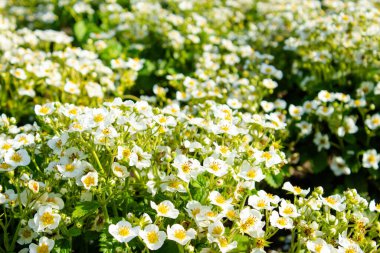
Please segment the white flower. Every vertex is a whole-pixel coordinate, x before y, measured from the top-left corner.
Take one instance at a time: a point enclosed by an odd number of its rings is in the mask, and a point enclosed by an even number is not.
[[[306,190],[304,190],[297,186],[293,186],[290,182],[285,182],[282,188],[283,189],[288,191],[294,194],[295,195],[300,195],[305,196],[310,192],[310,188],[309,188]]]
[[[380,203],[376,204],[374,200],[372,200],[369,205],[369,207],[370,211],[374,212],[375,211],[380,212]]]
[[[313,141],[316,146],[317,144],[318,151],[321,151],[323,149],[327,149],[327,151],[330,147],[330,144],[328,135],[323,135],[319,132],[317,132],[314,137]]]
[[[264,111],[264,112],[268,112],[267,113],[274,110],[275,108],[275,107],[274,103],[263,100],[263,101],[260,102],[260,105]]]
[[[271,210],[274,208],[270,205],[271,203],[267,197],[262,197],[255,195],[248,197],[248,205],[252,206],[254,209],[261,210],[265,209],[267,210]]]
[[[98,173],[94,171],[95,172],[89,172],[85,175],[81,177],[81,181],[83,184],[85,189],[89,190],[91,187],[99,185],[98,184]]]
[[[168,127],[168,126],[172,127],[176,126],[177,123],[174,117],[170,116],[166,116],[162,114],[158,115],[156,115],[153,117],[154,121],[158,123],[160,125],[164,127]]]
[[[68,178],[72,178],[77,177],[83,174],[83,169],[82,162],[78,160],[76,160],[72,162],[68,161],[65,159],[62,164],[58,164],[57,167],[58,171],[63,175],[61,176]]]
[[[203,206],[197,201],[193,200],[191,201],[189,201],[186,205],[186,210],[190,217],[194,219],[195,219],[198,214],[200,214],[201,211]]]
[[[74,83],[70,81],[66,81],[66,83],[64,87],[64,91],[65,91],[71,94],[78,95],[80,94],[80,90],[79,85]]]
[[[331,93],[325,90],[321,90],[318,94],[318,99],[323,102],[330,102],[334,101],[335,97],[334,94]]]
[[[22,80],[26,80],[27,77],[25,72],[24,70],[20,68],[15,68],[17,69],[11,69],[10,72],[12,75],[18,79]]]
[[[179,212],[175,207],[171,201],[166,200],[157,205],[156,203],[152,201],[150,202],[151,208],[152,208],[157,211],[157,215],[174,219],[178,218]]]
[[[143,67],[144,61],[137,58],[129,58],[126,63],[126,67],[135,71],[138,71],[142,69]]]
[[[13,189],[9,189],[4,192],[5,193],[0,193],[0,204],[5,204],[9,202],[14,201],[16,200],[18,196]]]
[[[262,217],[261,213],[259,211],[246,207],[241,211],[239,215],[240,219],[238,223],[239,226],[241,231],[255,238],[257,238],[263,236],[264,232],[262,229],[265,224],[266,223],[261,221]]]
[[[319,106],[316,113],[319,115],[326,117],[328,117],[334,112],[334,108],[332,106],[328,106],[323,105]]]
[[[85,86],[85,88],[89,97],[94,97],[103,98],[104,94],[103,93],[102,88],[98,83],[92,82],[88,82]]]
[[[60,137],[56,136],[55,136],[49,140],[48,139],[47,145],[52,149],[55,154],[59,155],[62,151],[63,146],[65,145],[69,137],[67,133],[63,133]]]
[[[127,147],[118,146],[118,153],[116,157],[118,160],[122,160],[130,162],[129,161],[130,157],[132,153],[130,149]]]
[[[38,234],[32,230],[28,226],[21,228],[18,233],[19,239],[18,237],[17,243],[21,245],[28,244],[30,244],[34,238],[36,238]]]
[[[172,164],[172,166],[178,169],[178,173],[177,176],[181,179],[186,182],[189,182],[191,178],[196,179],[197,175],[201,172],[200,164],[198,160],[191,158],[187,158],[186,156],[182,155],[177,155]]]
[[[282,160],[281,158],[277,153],[276,151],[272,146],[269,151],[262,151],[256,150],[256,152],[254,154],[254,158],[255,158],[257,163],[265,162],[265,167],[269,168],[278,164],[282,162]]]
[[[259,190],[257,194],[259,197],[268,199],[270,202],[276,205],[280,202],[280,200],[279,196],[271,194],[272,193],[268,193],[263,190]]]
[[[291,218],[287,217],[280,217],[277,211],[273,211],[270,217],[270,221],[272,226],[281,229],[292,229],[293,227],[293,221]]]
[[[131,174],[128,171],[127,167],[124,166],[116,162],[114,162],[111,167],[113,172],[117,177],[121,178],[125,178],[129,176]]]
[[[335,176],[339,176],[343,174],[346,175],[352,174],[350,169],[346,164],[345,160],[342,157],[338,156],[334,156],[330,165],[331,170],[332,170],[335,175]]]
[[[188,243],[191,240],[195,238],[197,233],[196,232],[193,228],[191,228],[186,231],[183,227],[184,226],[177,224],[175,224],[171,226],[168,225],[167,230],[167,235],[169,240],[172,240],[182,245],[184,245]]]
[[[228,208],[228,207],[232,206],[232,199],[227,199],[221,195],[218,191],[212,191],[209,195],[210,202],[215,205],[219,206],[224,209],[224,208]]]
[[[139,235],[150,250],[155,250],[159,249],[163,245],[166,238],[166,233],[162,231],[159,231],[159,227],[153,224],[152,224],[145,226],[144,230],[140,230],[140,231]]]
[[[227,103],[231,108],[236,109],[240,109],[242,106],[242,104],[238,99],[234,98],[228,98],[227,101]]]
[[[49,115],[53,113],[55,109],[54,104],[55,103],[48,103],[41,106],[42,105],[36,105],[34,109],[36,115],[43,116]]]
[[[319,238],[318,238],[313,241],[307,241],[306,245],[308,250],[314,253],[332,253],[331,248],[332,246],[326,243],[323,239]]]
[[[203,162],[203,166],[209,173],[213,174],[218,177],[221,177],[228,173],[228,164],[222,160],[214,158],[215,157],[207,157]]]
[[[297,210],[296,206],[292,204],[287,202],[284,200],[282,200],[280,205],[279,210],[280,215],[286,217],[290,217],[294,218],[300,216],[300,215],[297,211]]]
[[[11,171],[15,169],[17,167],[13,166],[12,166],[8,164],[1,159],[0,160],[0,173],[3,172]]]
[[[38,193],[39,191],[40,183],[34,180],[30,180],[28,183],[28,188],[34,193]]]
[[[134,166],[139,169],[146,168],[150,166],[151,165],[151,161],[150,160],[152,156],[152,155],[148,153],[143,151],[139,146],[134,146],[134,147],[130,156],[129,164],[130,166]]]
[[[264,79],[262,82],[263,86],[269,89],[274,89],[278,86],[277,82],[276,82],[271,79]]]
[[[378,128],[379,126],[380,128],[380,114],[378,113],[376,114],[375,114],[365,120],[365,123],[368,128],[372,130],[374,130]]]
[[[30,227],[36,232],[45,232],[51,230],[53,230],[58,227],[59,223],[61,219],[61,216],[53,211],[53,209],[49,206],[41,206],[38,210],[33,219],[30,219],[28,223],[29,227]]]
[[[183,183],[180,179],[173,175],[168,175],[170,176],[165,176],[162,180],[160,186],[162,191],[177,192],[182,192],[182,193],[186,192],[186,188],[184,187]]]
[[[222,253],[225,253],[230,251],[236,248],[238,244],[237,241],[233,241],[231,244],[226,237],[222,236],[223,237],[219,237],[212,240],[212,242],[216,242],[217,243],[219,248]]]
[[[53,248],[55,244],[54,240],[48,238],[44,236],[39,239],[39,241],[38,245],[31,243],[29,246],[29,252],[32,253],[49,253]]]
[[[364,169],[365,168],[372,168],[376,170],[379,168],[379,164],[378,166],[380,160],[380,156],[375,149],[370,149],[372,150],[367,150],[363,155],[362,161]]]
[[[343,232],[345,233],[339,235],[338,243],[340,244],[340,247],[338,247],[338,253],[348,253],[346,252],[353,253],[363,253],[362,249],[360,248],[358,244],[346,236],[346,232]]]
[[[292,103],[289,107],[289,112],[290,116],[294,118],[298,118],[302,117],[302,116],[304,113],[303,107],[301,106],[294,106]]]
[[[27,151],[23,149],[16,151],[12,149],[13,150],[10,150],[5,154],[4,159],[5,163],[15,167],[21,166],[25,166],[29,165],[30,161],[30,158]]]
[[[257,182],[258,182],[262,181],[265,177],[265,176],[262,172],[261,168],[258,166],[251,166],[248,161],[244,160],[241,166],[238,176],[246,180],[251,180]]]
[[[124,220],[120,221],[116,224],[111,224],[108,229],[109,233],[118,241],[123,243],[127,243],[137,236],[139,235],[140,228],[139,226],[133,227],[132,226],[128,221]]]
[[[342,137],[346,134],[353,134],[357,132],[358,131],[358,127],[356,125],[355,120],[351,117],[347,117],[344,119],[343,126],[338,127],[337,132],[338,136]],[[379,119],[380,121],[380,118]]]
[[[335,195],[334,195],[324,198],[321,199],[323,204],[326,205],[335,210],[341,212],[346,209],[346,204],[344,203],[345,199],[345,197],[341,197],[341,196],[337,194]]]

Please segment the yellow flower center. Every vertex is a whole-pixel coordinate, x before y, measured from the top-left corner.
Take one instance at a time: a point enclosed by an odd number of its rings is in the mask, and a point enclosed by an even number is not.
[[[221,204],[225,203],[226,200],[225,199],[222,195],[218,195],[220,196],[217,196],[215,200],[217,202],[215,203]]]
[[[220,151],[222,154],[226,154],[229,150],[229,148],[225,146],[220,146]]]
[[[94,116],[94,121],[97,123],[104,121],[104,116],[102,114],[98,114]]]
[[[159,121],[159,123],[163,124],[167,122],[167,121],[166,117],[160,117],[158,121]]]
[[[224,125],[220,127],[221,130],[225,132],[226,132],[231,128],[227,125]]]
[[[17,163],[22,161],[22,156],[20,154],[16,153],[15,153],[11,156],[11,160],[15,162],[17,162]]]
[[[266,158],[264,159],[268,160],[272,158],[272,155],[268,152],[264,152],[263,151],[262,158]]]
[[[372,164],[372,163],[376,163],[376,156],[372,154],[371,153],[368,157],[368,162]]]
[[[194,217],[198,214],[200,213],[200,208],[193,208],[195,209],[191,210],[191,212]]]
[[[74,109],[71,109],[67,112],[72,115],[77,115],[78,112],[76,108],[72,108]]]
[[[157,208],[157,210],[158,212],[163,214],[167,214],[169,210],[169,207],[164,204],[159,204]]]
[[[281,226],[285,226],[287,224],[287,220],[283,217],[279,217],[281,218],[278,218],[277,223],[281,225]]]
[[[241,226],[242,229],[245,230],[246,230],[255,224],[256,221],[256,217],[250,216],[250,218],[249,216]]]
[[[158,238],[158,233],[155,231],[151,231],[147,233],[147,238],[149,243],[154,244],[158,242],[159,236]]]
[[[4,150],[8,150],[13,146],[8,143],[4,143],[6,144],[3,144],[2,149]]]
[[[288,215],[292,214],[293,212],[293,208],[291,207],[286,207],[283,212]]]
[[[0,164],[0,170],[6,170],[10,168],[11,166],[8,164],[4,162]]]
[[[47,244],[43,243],[43,244],[37,247],[37,253],[49,253],[49,249]]]
[[[130,233],[130,231],[128,227],[124,226],[122,228],[121,226],[118,230],[118,234],[121,236],[125,237],[129,235]]]
[[[379,125],[380,123],[380,118],[373,118],[372,120],[372,124],[377,125]]]
[[[262,199],[258,201],[257,204],[258,207],[263,208],[267,205],[266,204],[265,200]]]
[[[350,247],[346,249],[345,252],[346,253],[356,253],[357,251],[352,247]]]
[[[45,106],[42,106],[39,111],[41,114],[47,114],[49,112],[49,108]]]
[[[130,157],[131,153],[132,152],[128,149],[123,149],[122,154],[123,158],[128,159]]]
[[[302,189],[300,187],[296,186],[293,187],[293,188],[296,193],[300,194],[302,191]]]
[[[47,212],[46,212],[41,216],[40,220],[44,226],[48,226],[49,225],[54,224],[54,217],[51,213]]]
[[[83,182],[87,187],[93,185],[95,185],[95,178],[92,176],[87,176],[83,181]]]
[[[219,243],[222,248],[224,248],[228,246],[228,242],[226,238],[224,237],[222,237],[218,239]]]
[[[181,167],[183,172],[187,174],[188,173],[190,172],[191,168],[189,163],[188,162],[184,163]]]
[[[179,230],[175,230],[174,233],[174,237],[180,240],[184,240],[186,237],[186,231],[182,229],[177,229]]]
[[[68,172],[73,172],[75,170],[75,166],[72,164],[69,164],[65,165],[65,170]]]
[[[213,228],[212,233],[214,235],[221,235],[223,231],[223,228],[221,226],[217,226]]]
[[[256,177],[256,171],[252,169],[247,172],[247,177],[252,179]]]
[[[181,183],[177,180],[173,180],[171,181],[170,181],[168,185],[169,185],[169,187],[176,189],[178,189]]]
[[[315,245],[315,251],[318,253],[320,253],[322,251],[323,245],[319,244]]]
[[[220,169],[219,164],[215,162],[212,162],[210,166],[210,168],[214,171],[219,171]]]
[[[329,203],[329,204],[334,205],[338,202],[333,198],[332,197],[328,197],[324,199]]]

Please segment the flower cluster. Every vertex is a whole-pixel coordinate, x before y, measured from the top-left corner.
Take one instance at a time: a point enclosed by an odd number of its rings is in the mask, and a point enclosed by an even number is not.
[[[0,114],[0,196],[0,252],[190,252],[345,252],[379,252],[380,229],[379,176],[380,151],[378,147],[380,122],[379,32],[380,10],[377,1],[313,0],[198,0],[136,1],[112,0],[96,1],[44,0],[30,1],[0,0]]]

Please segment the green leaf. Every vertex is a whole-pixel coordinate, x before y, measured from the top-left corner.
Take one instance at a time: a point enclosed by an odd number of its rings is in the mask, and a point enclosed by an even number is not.
[[[81,229],[80,229],[76,227],[73,227],[68,230],[70,236],[75,237],[79,236],[80,234],[81,236]]]
[[[76,206],[74,212],[73,210],[72,216],[75,220],[76,219],[83,217],[96,211],[100,206],[98,202],[93,202],[87,201],[85,202],[81,202]]]
[[[276,175],[271,174],[267,174],[265,180],[266,178],[266,181],[271,187],[276,188],[280,188],[278,187],[282,186],[284,179],[283,175],[280,173]]]
[[[57,253],[68,253],[72,252],[71,249],[69,241],[62,239],[64,240],[59,240],[55,242],[55,245],[52,252]]]
[[[75,24],[73,30],[74,30],[74,34],[76,38],[79,42],[82,42],[84,40],[88,30],[85,22],[84,21],[80,21],[76,23]]]
[[[328,157],[326,152],[319,152],[315,154],[311,161],[312,161],[313,167],[313,172],[317,174],[325,170],[328,166]]]
[[[156,251],[156,252],[161,253],[168,253],[166,252],[175,253],[184,253],[184,250],[182,246],[178,244],[173,241],[167,240],[161,248]]]

